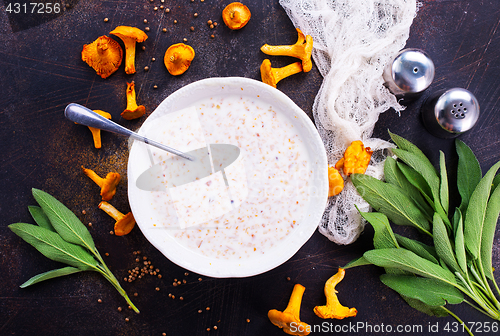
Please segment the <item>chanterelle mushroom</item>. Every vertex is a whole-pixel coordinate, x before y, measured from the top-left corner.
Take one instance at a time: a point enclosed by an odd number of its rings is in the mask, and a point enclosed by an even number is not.
[[[227,27],[233,30],[241,29],[247,24],[251,17],[251,13],[247,6],[239,2],[233,2],[226,6],[222,12],[222,16],[223,20]]]
[[[307,335],[311,332],[311,327],[306,323],[300,321],[300,308],[303,294],[305,290],[305,287],[299,284],[296,284],[291,295],[287,308],[283,312],[273,309],[268,312],[268,317],[272,323],[280,328],[282,328],[285,333],[292,335]]]
[[[262,63],[260,68],[262,81],[265,83],[270,85],[276,88],[277,83],[281,80],[291,75],[298,73],[302,71],[302,66],[300,62],[293,63],[281,68],[272,68],[270,60],[266,59]]]
[[[261,51],[267,55],[282,56],[289,56],[301,59],[302,63],[302,67],[304,72],[309,72],[312,68],[311,54],[313,47],[313,38],[309,35],[305,36],[300,29],[297,28],[298,36],[297,42],[293,45],[285,45],[273,46],[266,44],[261,47]]]
[[[167,69],[171,75],[180,75],[184,73],[189,67],[191,63],[195,56],[195,52],[192,47],[183,43],[179,43],[170,46],[166,51],[164,57],[164,63]]]
[[[130,120],[138,118],[145,114],[145,107],[142,105],[137,106],[136,100],[135,83],[132,81],[131,83],[127,83],[126,96],[127,102],[127,106],[125,110],[121,114],[122,117],[127,120]]]
[[[133,74],[136,72],[135,67],[135,58],[136,42],[143,42],[149,37],[143,31],[135,27],[125,26],[119,26],[109,33],[117,36],[123,41],[125,48],[125,72],[128,74]]]
[[[327,280],[325,284],[324,291],[326,298],[326,306],[316,306],[314,309],[315,314],[319,317],[325,319],[333,318],[338,319],[342,319],[348,317],[353,317],[357,315],[357,310],[354,308],[350,308],[342,306],[337,298],[335,286],[343,279],[345,274],[345,269],[339,268],[337,273]]]
[[[121,64],[123,56],[123,51],[118,42],[106,36],[101,36],[90,44],[84,45],[81,54],[82,60],[95,70],[97,74],[103,78],[107,78],[118,69]]]
[[[130,212],[124,215],[120,212],[114,207],[110,204],[102,200],[98,207],[112,217],[116,221],[114,225],[114,234],[118,236],[122,236],[127,234],[131,232],[136,223],[132,213]]]
[[[101,135],[101,131],[100,129],[88,126],[88,127],[91,132],[93,137],[94,143],[95,148],[101,148],[101,138],[100,133]],[[92,111],[102,116],[107,119],[111,119],[111,114],[101,110],[94,110]]]
[[[82,166],[82,169],[85,174],[94,181],[97,185],[101,187],[101,191],[100,194],[103,200],[108,201],[112,199],[116,192],[116,188],[121,178],[120,174],[115,172],[109,172],[105,178],[102,178],[96,174],[93,170],[86,168]]]

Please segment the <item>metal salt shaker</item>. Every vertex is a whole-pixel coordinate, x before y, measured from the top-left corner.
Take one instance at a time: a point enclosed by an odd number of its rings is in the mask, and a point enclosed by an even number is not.
[[[478,120],[480,109],[477,99],[472,93],[465,89],[461,88],[453,88],[448,90],[438,91],[427,98],[421,108],[421,112],[424,124],[429,132],[437,137],[444,138],[453,138],[471,129]]]
[[[384,69],[383,76],[385,84],[392,93],[403,103],[410,101],[418,97],[420,93],[427,89],[434,79],[435,69],[434,64],[427,54],[421,50],[413,48],[408,48],[400,51],[395,57],[392,62],[389,62]]]

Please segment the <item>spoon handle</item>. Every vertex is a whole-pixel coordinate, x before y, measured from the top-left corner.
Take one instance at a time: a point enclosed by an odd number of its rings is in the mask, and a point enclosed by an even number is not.
[[[194,157],[170,147],[157,142],[140,135],[116,123],[101,116],[89,109],[81,105],[74,103],[70,103],[65,109],[65,117],[74,122],[83,125],[118,134],[130,137],[135,140],[137,140],[161,149],[184,158],[193,162]]]

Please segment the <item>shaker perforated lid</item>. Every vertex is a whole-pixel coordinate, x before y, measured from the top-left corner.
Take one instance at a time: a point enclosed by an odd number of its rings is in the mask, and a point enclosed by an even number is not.
[[[392,62],[388,64],[384,70],[383,76],[386,84],[389,89],[393,94],[398,95],[417,94],[427,89],[434,79],[435,69],[434,63],[432,61],[422,50],[411,48],[401,50],[396,56]]]
[[[433,134],[439,137],[448,138],[457,136],[471,129],[476,123],[478,119],[480,110],[478,102],[475,96],[468,90],[461,88],[454,88],[448,90],[435,93],[426,100],[422,107],[422,115],[424,123],[428,130]]]

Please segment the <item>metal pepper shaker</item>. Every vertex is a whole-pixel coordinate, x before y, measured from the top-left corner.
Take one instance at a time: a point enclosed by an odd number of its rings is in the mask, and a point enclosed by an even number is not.
[[[402,50],[396,55],[394,59],[385,66],[383,76],[386,86],[397,98],[403,102],[410,101],[418,97],[420,93],[427,89],[434,79],[435,65],[423,50],[412,48]]]
[[[461,88],[451,88],[453,89],[439,91],[428,97],[421,108],[421,112],[424,124],[429,132],[437,137],[444,138],[453,138],[471,129],[478,120],[480,109],[477,99],[472,93],[465,89]]]

